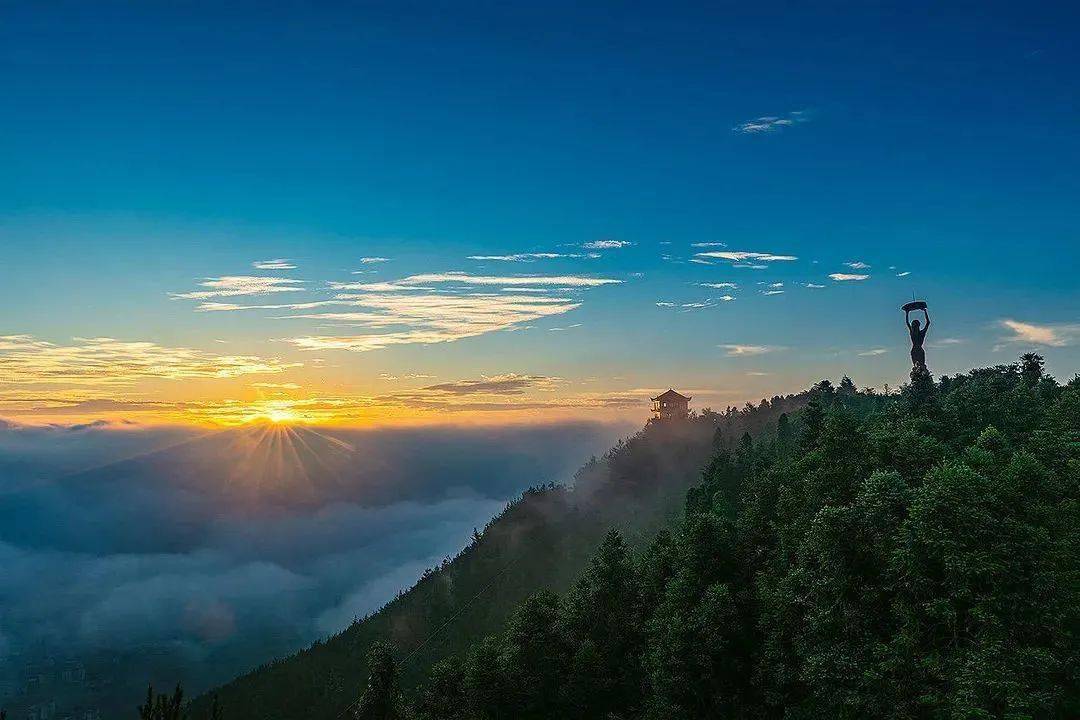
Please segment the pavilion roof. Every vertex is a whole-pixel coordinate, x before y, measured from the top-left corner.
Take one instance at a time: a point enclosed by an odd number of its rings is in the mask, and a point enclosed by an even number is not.
[[[652,400],[682,400],[688,402],[692,399],[679,393],[672,389],[670,389],[656,397],[652,398]]]

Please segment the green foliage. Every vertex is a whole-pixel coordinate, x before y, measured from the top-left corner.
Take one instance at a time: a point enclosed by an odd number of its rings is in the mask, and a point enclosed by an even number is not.
[[[844,719],[1060,718],[1080,716],[1080,468],[1080,377],[1063,387],[1045,374],[1041,357],[1028,355],[1019,362],[937,380],[920,371],[898,396],[857,390],[851,381],[817,383],[808,393],[692,418],[685,424],[654,424],[581,469],[575,489],[546,488],[526,493],[451,562],[425,576],[414,590],[368,620],[264,677],[313,677],[335,667],[371,667],[372,681],[360,702],[395,712],[370,717],[405,717],[389,648],[364,663],[357,651],[384,636],[415,657],[423,679],[411,696],[416,720],[681,720],[685,718]],[[281,712],[262,700],[249,717],[335,717],[325,708],[346,706],[334,690],[323,699],[302,679],[299,693],[318,710]]]
[[[357,703],[354,716],[359,720],[400,720],[406,717],[399,682],[397,662],[394,657],[392,647],[385,643],[375,643],[371,648],[368,655],[369,679]]]
[[[735,447],[718,440],[675,530],[660,530],[635,559],[621,534],[609,532],[580,578],[561,600],[549,592],[532,597],[516,611],[502,633],[480,643],[468,654],[463,675],[441,665],[420,695],[423,718],[570,718],[674,720],[678,718],[1048,718],[1076,716],[1080,573],[1080,447],[1077,439],[1078,382],[1062,388],[1043,374],[1041,358],[1025,356],[1020,363],[935,382],[920,372],[898,398],[869,397],[847,381],[836,392],[825,382],[814,387],[808,408],[795,416],[803,429],[797,449],[788,415],[778,419],[775,434],[742,435]],[[452,699],[439,714],[430,694]]]

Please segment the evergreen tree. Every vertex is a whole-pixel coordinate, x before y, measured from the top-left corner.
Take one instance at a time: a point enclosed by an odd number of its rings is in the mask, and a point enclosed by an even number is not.
[[[431,672],[428,681],[420,691],[416,709],[416,720],[463,720],[468,710],[464,671],[452,657],[435,664]]]
[[[1034,386],[1043,379],[1045,360],[1038,354],[1029,352],[1022,355],[1020,359],[1020,374],[1026,384]]]
[[[148,685],[145,703],[138,707],[140,720],[183,720],[185,716],[183,702],[183,689],[178,683],[171,695],[165,693],[155,694],[152,685]]]
[[[803,414],[803,428],[800,440],[800,444],[804,450],[812,449],[817,443],[825,415],[824,405],[820,397],[814,395],[807,405]]]
[[[787,457],[791,451],[793,444],[793,433],[790,421],[787,413],[781,413],[777,421],[776,439],[777,445],[777,452],[780,457]]]
[[[509,696],[509,682],[501,660],[501,644],[496,637],[487,637],[477,643],[470,649],[465,664],[463,683],[467,707],[470,720],[497,720],[510,717],[509,712],[511,700]]]
[[[569,716],[584,718],[607,718],[614,714],[624,714],[638,708],[642,683],[641,656],[644,644],[640,596],[631,556],[621,534],[616,530],[610,530],[589,567],[566,598],[563,624],[571,652],[569,675],[565,687],[565,698]]]
[[[524,720],[543,720],[564,715],[561,699],[569,655],[560,627],[560,599],[554,592],[542,591],[528,598],[508,620],[501,656],[502,666],[505,670],[508,695],[515,709],[514,717]]]
[[[369,680],[356,706],[355,717],[359,720],[399,720],[405,717],[399,685],[398,669],[391,645],[383,642],[377,642],[372,647],[368,655]]]

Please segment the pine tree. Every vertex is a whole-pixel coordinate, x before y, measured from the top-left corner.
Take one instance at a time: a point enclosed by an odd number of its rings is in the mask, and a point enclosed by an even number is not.
[[[375,642],[368,655],[369,680],[357,704],[355,716],[358,720],[399,720],[405,717],[399,685],[398,669],[392,647],[384,642]]]
[[[222,708],[220,704],[218,695],[216,693],[213,695],[210,716],[210,720],[223,720],[224,716]]]
[[[564,714],[561,702],[561,689],[564,685],[568,654],[560,625],[560,598],[552,591],[541,591],[529,597],[510,618],[507,626],[500,658],[506,673],[508,695],[515,711],[512,716],[524,720],[544,720]]]
[[[564,690],[569,717],[604,718],[614,715],[623,716],[638,707],[642,681],[640,661],[644,643],[639,590],[630,553],[620,533],[613,529],[608,533],[588,568],[567,597],[563,622],[565,634],[571,648],[570,671]]]
[[[185,716],[183,701],[184,693],[181,685],[177,684],[172,695],[163,693],[155,695],[152,685],[148,685],[145,704],[138,706],[140,720],[184,720]]]
[[[776,438],[779,452],[782,456],[786,456],[790,451],[792,447],[792,430],[790,420],[787,413],[781,413],[777,422]]]
[[[416,720],[461,720],[466,717],[467,708],[464,672],[454,658],[448,658],[438,663],[432,668],[428,682],[421,688],[416,708]]]
[[[800,440],[800,444],[804,450],[809,450],[816,446],[824,420],[825,412],[823,404],[820,398],[815,396],[810,400],[805,409],[803,415],[803,429]]]
[[[1037,384],[1043,378],[1045,362],[1044,358],[1036,353],[1029,352],[1022,355],[1019,362],[1021,376],[1026,384],[1033,386]]]

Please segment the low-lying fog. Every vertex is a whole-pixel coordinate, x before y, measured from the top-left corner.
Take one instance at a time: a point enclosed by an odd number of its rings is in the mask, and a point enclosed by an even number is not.
[[[151,679],[161,683],[183,679],[190,690],[200,690],[274,656],[294,651],[378,608],[423,571],[464,546],[472,533],[528,485],[569,480],[584,460],[607,449],[629,427],[584,423],[504,427],[450,427],[356,431],[258,427],[197,436],[186,430],[99,426],[30,428],[0,423],[0,703],[20,707],[50,693],[87,707],[133,706],[139,697],[125,695]],[[31,673],[72,662],[86,670],[87,678],[44,688],[27,681]]]

